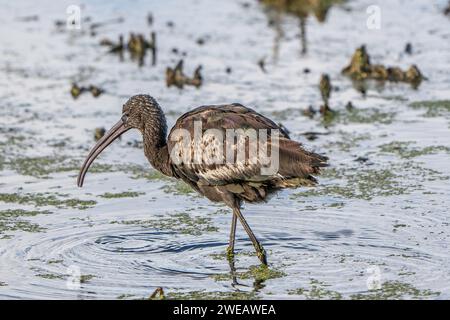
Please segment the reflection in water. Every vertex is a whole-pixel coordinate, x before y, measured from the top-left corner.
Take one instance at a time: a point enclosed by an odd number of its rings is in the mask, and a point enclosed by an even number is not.
[[[281,24],[283,14],[287,14],[295,16],[299,18],[299,22],[301,43],[301,53],[306,55],[307,51],[306,26],[306,21],[309,15],[313,14],[320,23],[324,22],[330,8],[334,5],[342,2],[345,0],[258,0],[264,5],[266,9],[265,11],[269,20],[269,25],[273,27],[276,32],[273,51],[274,57],[274,62],[278,61],[280,41],[284,34]]]

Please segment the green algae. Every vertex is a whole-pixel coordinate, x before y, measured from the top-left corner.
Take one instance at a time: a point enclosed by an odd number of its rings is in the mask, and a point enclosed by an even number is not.
[[[45,279],[52,280],[64,280],[68,277],[67,276],[62,274],[48,273],[39,273],[35,276]]]
[[[5,148],[3,147],[22,146],[26,139],[28,139],[24,136],[18,135],[11,135],[6,137],[6,140],[2,141],[0,141],[0,149],[3,153],[5,150],[4,151]]]
[[[73,198],[65,199],[61,199],[57,198],[54,194],[44,193],[33,193],[35,194],[27,193],[0,193],[0,202],[21,204],[22,205],[27,204],[31,204],[37,207],[48,206],[53,206],[59,208],[72,208],[82,210],[88,209],[96,204],[96,201],[88,200],[82,200]]]
[[[52,174],[67,172],[75,172],[80,170],[81,166],[81,162],[67,157],[57,156],[44,156],[40,157],[16,157],[8,161],[4,160],[4,166],[7,166],[21,175],[30,176],[42,179],[49,179]],[[94,163],[89,170],[90,173],[99,173],[115,171],[115,167],[111,165],[98,163]]]
[[[315,279],[310,279],[310,288],[300,288],[293,290],[289,290],[288,293],[290,295],[297,295],[302,296],[306,299],[311,300],[317,300],[321,299],[332,300],[339,300],[343,299],[342,293],[328,289],[329,285]]]
[[[225,253],[213,253],[209,255],[213,260],[226,260],[228,259],[228,255],[227,252],[223,252]],[[256,256],[256,254],[253,250],[252,252],[248,251],[240,251],[234,253],[234,257],[236,258],[240,256]]]
[[[350,298],[356,300],[377,300],[400,299],[419,299],[434,298],[440,295],[440,292],[431,291],[427,289],[423,290],[416,288],[410,284],[398,281],[388,281],[383,283],[380,289],[375,290],[371,290],[365,293],[360,293],[351,295]]]
[[[129,165],[125,166],[121,166],[122,171],[124,171],[132,174],[131,177],[133,179],[145,179],[153,181],[153,180],[170,181],[176,181],[176,180],[166,176],[160,172],[156,170],[141,166],[137,165]]]
[[[178,213],[170,215],[169,217],[162,217],[158,219],[146,220],[133,220],[121,221],[117,222],[115,221],[110,223],[117,223],[129,225],[138,225],[147,228],[152,228],[162,230],[168,230],[183,234],[198,236],[206,232],[214,232],[218,231],[218,228],[213,226],[210,218],[202,217],[193,217],[186,213]]]
[[[379,146],[381,152],[386,153],[391,153],[396,155],[400,157],[400,158],[409,159],[425,155],[438,154],[436,153],[444,152],[450,154],[450,147],[440,145],[436,146],[429,146],[422,148],[414,147],[410,147],[413,142],[408,142],[394,141],[389,143]]]
[[[3,171],[5,166],[5,162],[6,162],[4,157],[1,155],[0,156],[0,171]]]
[[[0,235],[6,232],[11,231],[38,232],[42,232],[47,230],[35,223],[30,222],[22,219],[22,217],[31,217],[35,216],[39,214],[48,214],[51,212],[45,211],[30,211],[19,209],[10,209],[6,210],[0,211]]]
[[[220,292],[218,291],[208,292],[203,290],[203,291],[174,292],[170,292],[166,294],[165,298],[169,300],[255,300],[259,299],[258,294],[254,291],[247,292],[247,291]]]
[[[367,109],[353,109],[345,113],[344,116],[340,115],[341,119],[340,121],[345,124],[348,123],[372,123],[391,124],[396,114],[395,112],[383,112],[378,109],[374,108]]]
[[[122,294],[116,297],[117,300],[122,300],[132,298],[136,296],[132,294]]]
[[[66,280],[68,276],[64,274],[50,273],[37,273],[36,276],[42,278],[50,280]],[[84,275],[80,275],[79,280],[80,283],[82,284],[87,283],[94,278],[95,278],[95,276],[90,274],[86,274]]]
[[[74,171],[79,170],[79,166],[77,166],[73,163],[66,163],[65,161],[66,159],[62,157],[25,157],[21,158],[16,158],[9,162],[9,167],[20,174],[40,178],[48,178],[49,174],[60,172]]]
[[[415,109],[420,109],[425,110],[425,112],[422,116],[429,117],[439,117],[443,116],[448,117],[450,116],[450,100],[431,100],[429,101],[416,101],[409,104],[409,106]]]
[[[165,193],[169,193],[177,195],[190,195],[195,194],[195,191],[188,185],[184,182],[167,176],[156,170],[145,167],[138,165],[124,165],[119,167],[118,165],[117,170],[131,174],[131,179],[144,179],[152,181],[163,181],[168,183],[161,188]]]
[[[370,124],[374,123],[385,124],[391,124],[395,118],[396,114],[395,112],[380,111],[378,108],[372,108],[358,109],[354,108],[350,110],[340,111],[342,110],[337,111],[327,112],[322,119],[322,124],[325,126],[336,124],[349,124],[353,123],[364,124]]]
[[[234,274],[237,278],[245,280],[246,279],[253,279],[258,282],[261,282],[286,276],[286,274],[282,271],[278,270],[274,268],[270,268],[267,266],[262,264],[258,266],[251,266],[247,271],[239,272],[235,272]],[[229,273],[224,274],[213,275],[214,281],[222,281],[231,280],[234,276]]]
[[[339,139],[325,144],[323,149],[336,149],[340,151],[346,152],[350,152],[354,148],[360,147],[362,142],[370,139],[373,137],[369,134],[358,134],[339,131]]]
[[[333,195],[344,198],[351,199],[356,199],[371,200],[375,197],[382,196],[388,196],[406,194],[409,188],[402,183],[402,177],[393,170],[388,168],[357,170],[350,168],[343,168],[338,170],[336,169],[326,170],[330,176],[331,174],[344,180],[340,183],[335,183],[308,190],[292,195],[293,198],[301,197]]]
[[[174,183],[168,184],[166,185],[162,188],[164,192],[173,194],[178,195],[187,195],[194,194],[195,192],[189,185],[182,181],[175,181]]]
[[[84,274],[86,275],[81,275],[79,279],[81,284],[87,283],[91,280],[95,278],[95,276],[90,274]]]
[[[322,177],[334,180],[332,183],[320,185],[314,188],[308,189],[291,195],[291,199],[299,199],[314,196],[326,197],[333,196],[346,199],[360,199],[369,201],[376,197],[383,197],[407,194],[415,190],[422,190],[424,181],[449,180],[450,177],[432,169],[426,168],[417,163],[410,161],[406,161],[403,163],[389,163],[380,168],[370,167],[352,167],[326,168],[323,172]]]
[[[131,198],[138,197],[141,195],[146,194],[142,192],[122,192],[120,193],[107,193],[100,195],[100,197],[109,199],[120,198]]]

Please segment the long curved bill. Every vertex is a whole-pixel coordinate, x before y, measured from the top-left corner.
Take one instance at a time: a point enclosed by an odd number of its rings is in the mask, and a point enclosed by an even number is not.
[[[88,155],[81,168],[77,181],[77,186],[82,187],[86,173],[93,162],[102,151],[121,135],[130,129],[125,127],[123,119],[122,119],[112,127],[96,144],[92,149]]]

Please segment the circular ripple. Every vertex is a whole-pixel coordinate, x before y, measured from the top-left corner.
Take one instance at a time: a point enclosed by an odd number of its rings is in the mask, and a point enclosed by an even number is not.
[[[225,243],[211,241],[206,238],[181,235],[171,232],[143,231],[141,227],[125,226],[111,228],[111,224],[86,228],[77,228],[69,227],[54,229],[48,234],[30,235],[35,239],[31,241],[30,236],[18,237],[10,241],[10,246],[0,252],[2,269],[14,271],[8,274],[9,284],[13,289],[6,294],[10,297],[47,298],[112,298],[129,293],[139,297],[146,297],[156,286],[179,287],[184,281],[189,282],[192,278],[208,280],[210,275],[220,272],[226,271],[226,265],[209,257],[209,255],[225,249]],[[81,285],[81,289],[73,290],[67,286],[67,279],[74,268],[79,268],[82,275],[90,277],[89,281]],[[197,284],[201,290],[202,281],[198,281]]]

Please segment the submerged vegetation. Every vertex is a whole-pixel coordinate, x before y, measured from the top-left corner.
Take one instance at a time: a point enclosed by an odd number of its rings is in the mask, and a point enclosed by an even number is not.
[[[326,169],[324,173],[324,177],[335,179],[339,179],[339,183],[326,184],[294,194],[291,197],[295,199],[314,196],[335,196],[344,199],[359,199],[369,201],[376,197],[383,197],[407,194],[415,190],[421,189],[421,183],[438,179],[447,181],[450,177],[443,175],[439,172],[423,167],[418,164],[410,162],[402,164],[391,163],[382,168],[358,167],[346,167]]]
[[[285,272],[261,264],[257,266],[250,266],[247,271],[238,272],[223,274],[214,275],[213,277],[215,281],[226,281],[232,279],[234,275],[238,279],[243,279],[241,280],[249,279],[253,279],[258,282],[261,282],[286,276]]]
[[[310,279],[310,286],[308,289],[302,288],[297,289],[288,291],[288,294],[293,295],[297,295],[309,300],[318,299],[335,300],[339,300],[343,299],[342,293],[328,289],[329,285],[327,285],[323,282],[321,282],[315,279]]]
[[[72,208],[82,210],[88,209],[96,204],[96,201],[90,200],[83,200],[72,198],[61,199],[54,194],[48,193],[0,193],[0,202],[19,204],[31,204],[37,207],[49,206],[53,206],[59,208]]]
[[[379,109],[372,108],[362,109],[358,109],[354,108],[350,110],[338,111],[332,110],[323,114],[322,122],[325,126],[332,125],[337,123],[342,124],[358,123],[363,124],[370,124],[374,123],[387,124],[391,124],[396,115],[395,112],[380,111]]]
[[[440,292],[436,292],[428,289],[422,290],[417,288],[410,284],[399,281],[388,281],[383,283],[380,289],[376,290],[370,290],[369,292],[365,293],[354,294],[350,296],[351,299],[360,300],[372,300],[403,299],[429,299],[434,298],[440,295]]]
[[[145,194],[146,193],[138,192],[122,192],[118,193],[107,193],[100,195],[100,197],[108,199],[121,198],[131,198],[138,197],[141,195]]]
[[[168,292],[165,297],[169,300],[254,300],[258,299],[257,293],[253,291],[234,291],[230,292],[218,291],[213,292],[201,291],[191,291],[189,292]]]
[[[195,192],[189,185],[182,181],[178,180],[171,184],[169,184],[165,185],[162,189],[167,193],[171,193],[177,195],[183,195],[194,194]]]
[[[394,141],[389,143],[381,145],[379,150],[383,153],[391,153],[405,159],[409,159],[425,155],[429,155],[438,153],[442,152],[450,154],[450,147],[439,145],[441,146],[429,146],[421,148],[415,147],[410,147],[414,142],[406,142]]]
[[[42,227],[35,223],[21,219],[24,218],[33,217],[39,214],[48,214],[51,212],[45,211],[29,211],[21,209],[10,209],[6,210],[0,211],[0,240],[6,232],[16,231],[33,232],[41,232],[46,230]]]
[[[200,235],[206,232],[214,232],[218,230],[211,222],[211,218],[201,217],[193,217],[187,213],[176,213],[170,215],[167,217],[158,217],[157,219],[147,220],[128,220],[117,222],[110,222],[113,223],[117,223],[129,225],[137,225],[150,229],[152,228],[162,230],[168,230],[173,231],[177,233],[186,234],[196,236]]]
[[[15,157],[10,160],[3,160],[3,165],[13,170],[22,175],[43,179],[49,179],[53,174],[78,171],[80,167],[80,162],[67,156],[56,156],[28,157]],[[114,166],[98,163],[100,164],[93,164],[89,171],[96,173],[107,172],[114,171]]]
[[[427,117],[442,117],[440,116],[450,117],[450,100],[436,100],[434,101],[416,101],[409,104],[411,108],[417,109],[421,109],[425,110],[424,116]]]

